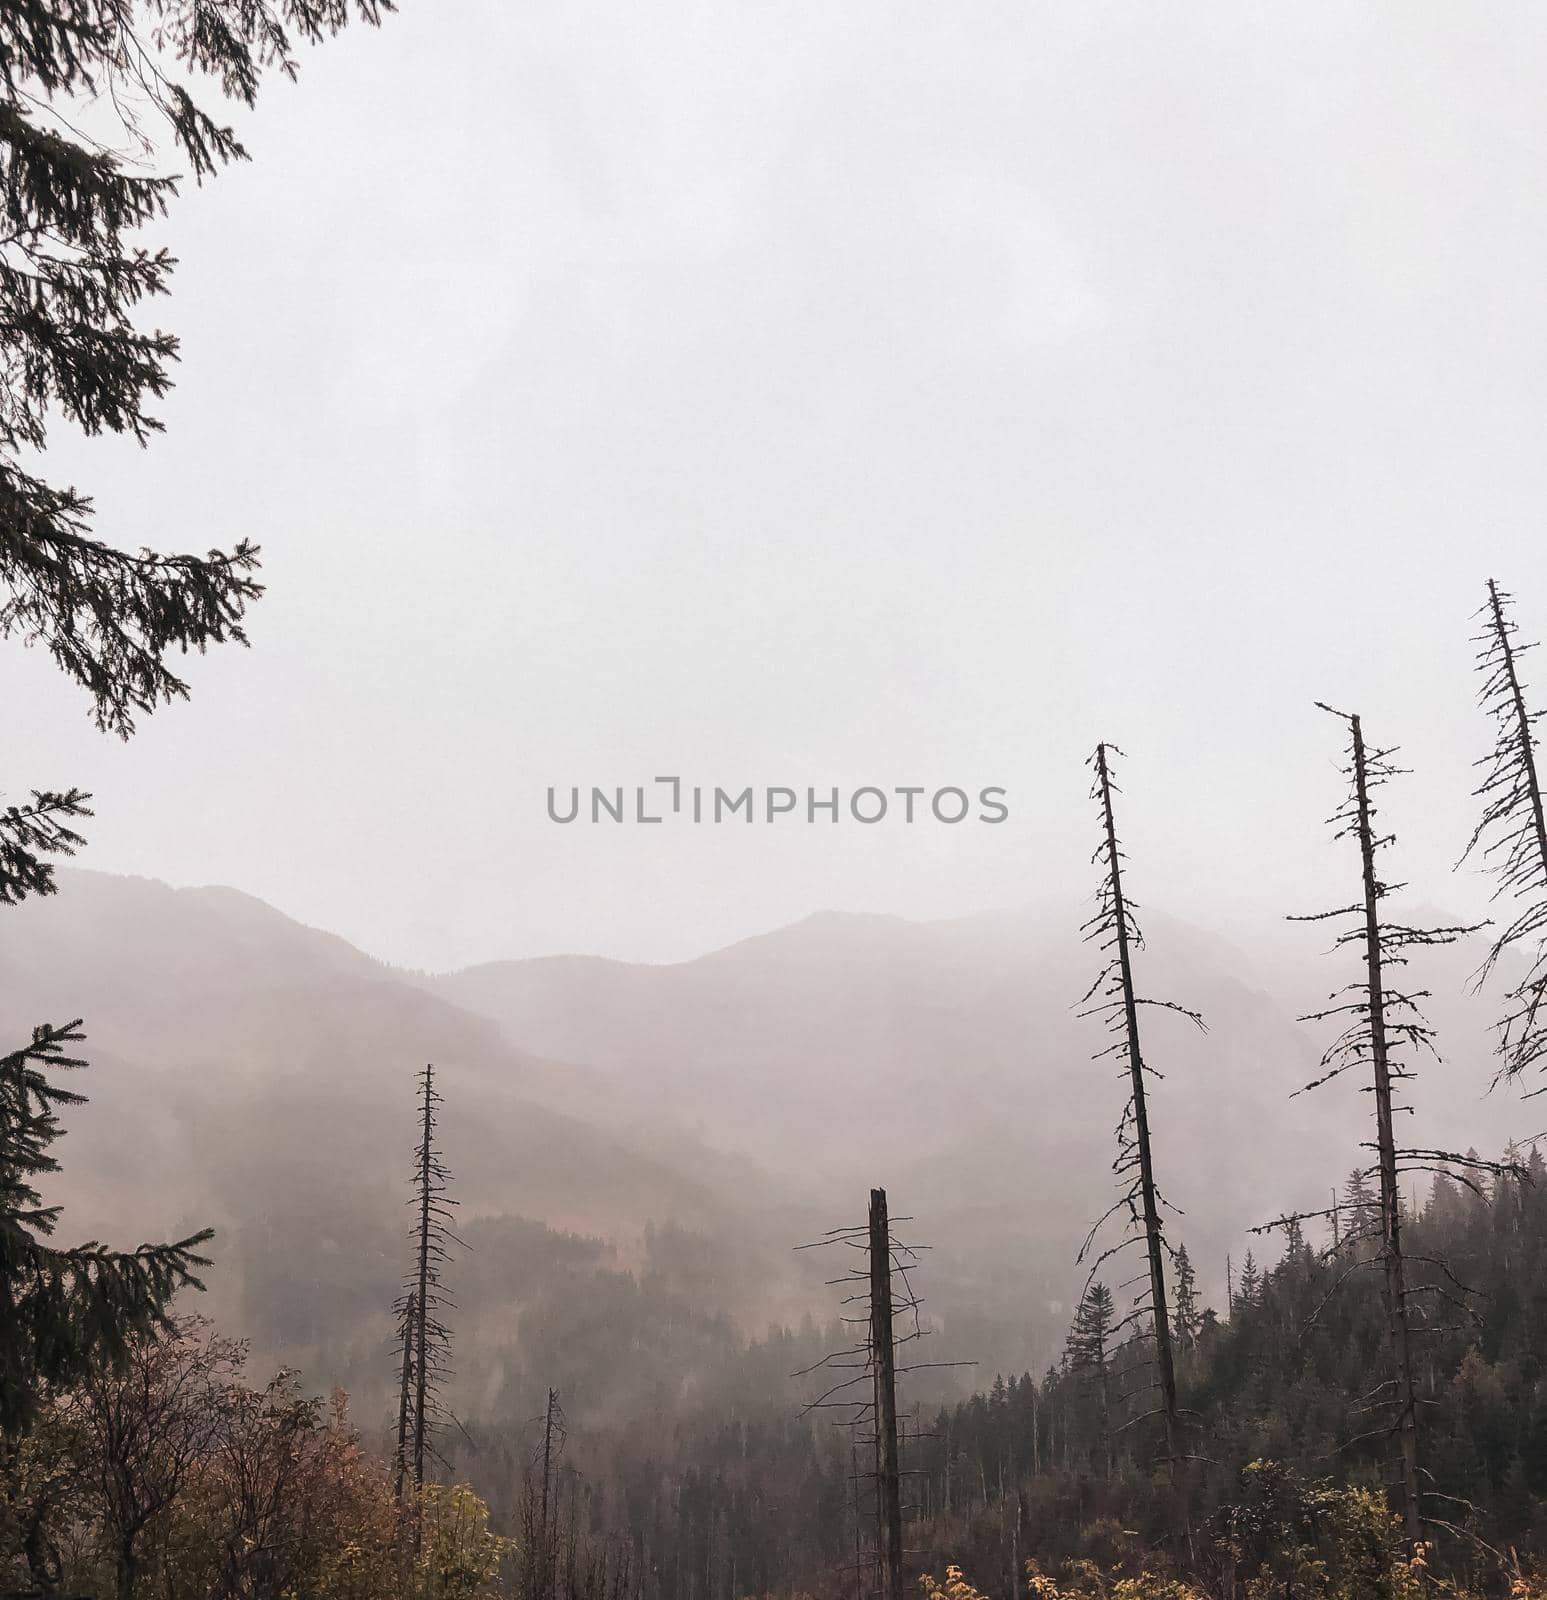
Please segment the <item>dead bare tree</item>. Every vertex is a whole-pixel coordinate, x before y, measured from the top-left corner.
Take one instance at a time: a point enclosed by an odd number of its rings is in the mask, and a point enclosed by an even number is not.
[[[416,1216],[410,1233],[415,1255],[394,1310],[399,1322],[402,1352],[397,1480],[401,1498],[410,1472],[416,1487],[424,1484],[427,1460],[435,1455],[433,1436],[442,1416],[441,1390],[450,1373],[450,1333],[443,1314],[454,1305],[441,1280],[453,1244],[460,1244],[451,1228],[456,1201],[448,1196],[449,1176],[436,1143],[437,1112],[443,1101],[435,1086],[433,1064],[427,1064],[420,1075],[419,1096],[420,1139],[416,1149],[410,1201]]]
[[[1403,1238],[1399,1183],[1402,1173],[1444,1171],[1475,1187],[1476,1170],[1503,1171],[1504,1167],[1455,1152],[1398,1145],[1394,1118],[1413,1109],[1399,1097],[1401,1085],[1413,1081],[1412,1053],[1436,1054],[1433,1034],[1418,1005],[1428,992],[1396,990],[1391,979],[1415,948],[1445,945],[1477,930],[1472,926],[1416,927],[1386,919],[1381,904],[1403,885],[1386,882],[1378,873],[1378,854],[1394,842],[1394,834],[1380,831],[1375,791],[1404,770],[1394,765],[1395,749],[1367,747],[1360,718],[1319,704],[1348,727],[1346,799],[1329,820],[1336,840],[1352,839],[1359,850],[1360,897],[1346,905],[1290,920],[1341,923],[1332,948],[1357,947],[1362,957],[1363,977],[1332,993],[1326,1006],[1301,1021],[1335,1021],[1342,1026],[1322,1057],[1318,1076],[1295,1093],[1310,1091],[1349,1073],[1369,1073],[1375,1113],[1375,1139],[1363,1144],[1375,1159],[1361,1175],[1378,1180],[1379,1208],[1373,1224],[1360,1216],[1334,1235],[1339,1250],[1353,1249],[1372,1236],[1376,1248],[1370,1264],[1381,1272],[1393,1373],[1363,1398],[1366,1414],[1389,1413],[1390,1424],[1358,1437],[1396,1436],[1405,1533],[1415,1543],[1421,1536],[1426,1518],[1413,1341],[1426,1328],[1409,1281]],[[1293,1226],[1313,1215],[1337,1219],[1351,1208],[1335,1202],[1329,1211],[1282,1217],[1254,1231]],[[1427,1288],[1451,1299],[1442,1287]]]
[[[902,1600],[902,1535],[892,1283],[892,1246],[885,1189],[871,1189],[868,1225],[870,1343],[873,1384],[876,1445],[876,1480],[878,1487],[878,1546],[881,1557],[884,1600]]]
[[[1522,657],[1536,645],[1521,640],[1510,612],[1513,598],[1488,579],[1488,601],[1481,610],[1482,630],[1476,638],[1478,668],[1483,680],[1479,696],[1481,706],[1495,724],[1494,748],[1476,764],[1484,773],[1475,793],[1484,808],[1462,860],[1482,846],[1481,857],[1496,874],[1495,898],[1508,897],[1518,908],[1494,941],[1476,979],[1480,986],[1506,951],[1518,951],[1526,957],[1526,972],[1506,994],[1504,1013],[1497,1024],[1498,1079],[1515,1081],[1547,1064],[1547,821],[1537,763],[1535,724],[1542,713],[1529,710],[1520,670]]]
[[[829,1375],[844,1374],[804,1408],[807,1413],[830,1409],[840,1413],[834,1425],[850,1430],[855,1522],[853,1569],[857,1600],[902,1600],[904,1558],[902,1481],[908,1474],[903,1467],[896,1378],[910,1372],[972,1365],[968,1362],[897,1361],[897,1351],[929,1335],[918,1314],[923,1301],[914,1291],[910,1275],[924,1246],[907,1244],[896,1238],[894,1223],[911,1219],[890,1217],[885,1190],[871,1189],[868,1219],[864,1225],[834,1229],[799,1250],[840,1246],[864,1253],[865,1264],[828,1282],[848,1289],[842,1323],[861,1331],[853,1342],[792,1376],[802,1378],[819,1371]],[[872,1550],[863,1549],[861,1487],[867,1481],[872,1486],[875,1538]],[[870,1449],[875,1467],[869,1474],[860,1470],[859,1451]],[[907,1319],[899,1333],[898,1317]]]
[[[567,1439],[567,1429],[556,1391],[550,1387],[547,1391],[543,1433],[540,1510],[536,1556],[538,1577],[533,1593],[541,1600],[551,1592],[558,1551],[557,1542],[554,1536],[552,1489],[554,1467]]]
[[[1154,1388],[1159,1389],[1159,1404],[1143,1415],[1161,1417],[1164,1457],[1175,1495],[1181,1533],[1188,1534],[1184,1443],[1167,1302],[1165,1263],[1168,1251],[1161,1210],[1166,1203],[1155,1177],[1149,1114],[1147,1078],[1160,1076],[1144,1061],[1138,1020],[1141,1006],[1177,1012],[1202,1030],[1201,1015],[1177,1003],[1141,997],[1136,988],[1132,956],[1145,945],[1123,885],[1123,853],[1115,824],[1112,758],[1122,752],[1101,742],[1089,762],[1095,774],[1091,794],[1101,812],[1102,835],[1092,860],[1103,869],[1096,912],[1081,929],[1086,941],[1096,943],[1106,962],[1081,1001],[1081,1014],[1102,1020],[1113,1039],[1093,1059],[1118,1059],[1129,1091],[1116,1128],[1117,1154],[1112,1165],[1120,1187],[1119,1197],[1092,1229],[1080,1251],[1080,1262],[1090,1262],[1090,1282],[1105,1262],[1134,1245],[1143,1245],[1148,1266],[1129,1312],[1113,1330],[1149,1328],[1155,1356]],[[1119,1216],[1124,1222],[1122,1238],[1100,1248],[1103,1226]]]

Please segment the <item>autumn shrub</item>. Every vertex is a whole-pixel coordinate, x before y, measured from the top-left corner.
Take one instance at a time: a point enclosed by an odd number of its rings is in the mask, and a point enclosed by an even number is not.
[[[925,1600],[988,1600],[965,1579],[960,1567],[952,1565],[947,1567],[945,1580],[943,1584],[930,1575],[921,1576],[920,1585]]]
[[[415,1600],[482,1600],[497,1593],[497,1581],[511,1542],[490,1532],[488,1507],[468,1486],[429,1484],[423,1489],[420,1502],[421,1538],[416,1567]]]
[[[465,1485],[427,1485],[398,1505],[389,1466],[363,1448],[340,1391],[329,1408],[301,1392],[294,1373],[282,1371],[261,1388],[244,1381],[245,1348],[192,1323],[184,1336],[133,1348],[119,1367],[52,1401],[23,1436],[0,1439],[0,1593],[66,1593],[99,1600],[480,1600],[495,1596],[510,1544],[490,1531],[488,1507]]]
[[[1206,1546],[1223,1583],[1250,1600],[1264,1600],[1290,1593],[1312,1600],[1405,1600],[1421,1591],[1426,1573],[1425,1551],[1407,1552],[1400,1520],[1392,1513],[1382,1492],[1358,1486],[1339,1487],[1325,1481],[1307,1479],[1281,1462],[1254,1461],[1241,1471],[1238,1498],[1218,1511],[1206,1531]]]

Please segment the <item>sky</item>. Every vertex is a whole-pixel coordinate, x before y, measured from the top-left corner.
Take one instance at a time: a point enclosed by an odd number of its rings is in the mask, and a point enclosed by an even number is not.
[[[827,908],[933,918],[1045,900],[1078,915],[1097,834],[1084,763],[1098,738],[1124,748],[1122,823],[1137,898],[1245,938],[1291,912],[1344,901],[1358,864],[1322,825],[1339,800],[1339,729],[1312,701],[1350,708],[1414,770],[1387,793],[1395,875],[1447,911],[1483,908],[1485,881],[1452,871],[1473,821],[1471,765],[1490,740],[1473,700],[1471,618],[1492,575],[1517,594],[1525,631],[1546,635],[1546,147],[1547,14],[1519,5],[988,4],[406,0],[380,31],[350,29],[240,121],[255,161],[180,199],[162,233],[181,263],[155,321],[181,335],[184,356],[152,448],[55,433],[47,471],[95,495],[101,537],[167,550],[260,542],[268,593],[250,616],[251,643],[191,663],[192,696],[112,741],[41,652],[0,645],[7,795],[77,783],[96,796],[83,865],[188,884],[229,883],[396,963],[431,969],[560,951],[674,961]],[[557,824],[547,818],[546,788],[633,786],[669,774],[706,786],[1005,788],[1005,823]]]

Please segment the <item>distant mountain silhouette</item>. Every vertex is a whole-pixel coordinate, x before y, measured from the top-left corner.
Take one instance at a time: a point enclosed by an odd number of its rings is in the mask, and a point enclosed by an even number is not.
[[[675,966],[642,966],[573,955],[494,963],[439,977],[400,972],[241,893],[68,870],[58,895],[0,915],[0,1039],[21,1038],[34,1022],[85,1016],[92,1069],[77,1084],[89,1097],[62,1149],[68,1232],[130,1243],[209,1221],[220,1230],[210,1308],[322,1382],[375,1370],[400,1261],[415,1068],[435,1059],[447,1099],[443,1139],[464,1217],[492,1238],[514,1217],[612,1241],[622,1264],[635,1259],[646,1224],[677,1224],[716,1242],[700,1292],[751,1327],[836,1306],[789,1246],[862,1215],[867,1188],[884,1182],[916,1236],[934,1246],[922,1284],[956,1351],[1007,1368],[1048,1359],[1082,1278],[1072,1256],[1111,1191],[1112,1128],[1125,1095],[1111,1063],[1090,1059],[1106,1040],[1074,1007],[1098,963],[1071,915],[1036,909],[927,923],[826,913]],[[1290,1099],[1314,1073],[1322,1038],[1293,1020],[1351,972],[1307,958],[1265,980],[1240,951],[1185,924],[1151,913],[1138,976],[1143,992],[1199,1008],[1207,1034],[1162,1011],[1144,1015],[1159,1177],[1210,1296],[1221,1296],[1225,1252],[1245,1253],[1245,1227],[1293,1206],[1314,1207],[1360,1158],[1357,1087]],[[1462,997],[1470,953],[1455,952],[1431,979],[1455,1065],[1423,1066],[1421,1131],[1443,1143],[1490,1147],[1533,1128],[1517,1103],[1485,1099],[1484,1003]],[[492,1326],[510,1319],[491,1301],[476,1313]],[[487,1283],[519,1280],[482,1261]]]
[[[218,1228],[210,1296],[203,1307],[256,1337],[264,1353],[303,1363],[325,1380],[350,1371],[347,1347],[373,1315],[381,1321],[402,1265],[406,1183],[414,1142],[413,1071],[428,1058],[442,1066],[445,1143],[464,1217],[517,1215],[543,1219],[555,1228],[609,1236],[634,1235],[648,1218],[702,1228],[722,1217],[727,1202],[707,1163],[647,1149],[614,1129],[589,1125],[544,1102],[553,1076],[577,1077],[512,1048],[492,1023],[435,997],[340,940],[293,922],[258,900],[227,889],[175,890],[155,881],[68,871],[57,896],[11,909],[0,922],[0,1040],[24,1039],[34,1022],[84,1016],[90,1069],[71,1081],[90,1103],[71,1114],[52,1197],[65,1203],[64,1231],[130,1245],[207,1223]]]

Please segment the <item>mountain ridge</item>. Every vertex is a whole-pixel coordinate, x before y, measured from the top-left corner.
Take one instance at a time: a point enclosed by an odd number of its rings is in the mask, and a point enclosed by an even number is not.
[[[1126,1095],[1120,1075],[1097,1057],[1107,1038],[1075,1005],[1101,959],[1079,936],[1079,907],[1042,903],[933,921],[823,912],[680,963],[653,966],[584,955],[483,963],[444,976],[401,971],[236,889],[191,888],[72,869],[60,873],[60,893],[0,917],[0,1034],[85,1014],[91,1104],[72,1117],[60,1186],[68,1224],[121,1241],[212,1219],[230,1238],[216,1275],[216,1304],[263,1343],[330,1379],[394,1290],[402,1186],[413,1141],[412,1077],[426,1059],[440,1063],[447,1097],[445,1144],[465,1210],[504,1236],[519,1217],[609,1241],[630,1260],[647,1225],[686,1227],[711,1241],[716,1274],[703,1291],[747,1326],[831,1309],[826,1291],[790,1259],[790,1246],[857,1215],[869,1186],[885,1185],[928,1236],[934,1305],[984,1359],[1019,1368],[1043,1359],[1083,1275],[1073,1259],[1090,1221],[1110,1203],[1111,1131]],[[1245,1250],[1244,1228],[1292,1207],[1314,1208],[1361,1157],[1364,1108],[1352,1085],[1291,1099],[1314,1072],[1321,1044],[1282,996],[1314,1001],[1340,977],[1329,962],[1260,971],[1232,941],[1153,911],[1139,971],[1144,992],[1203,1009],[1207,1034],[1164,1012],[1145,1017],[1158,1167],[1206,1290],[1222,1293],[1225,1254]],[[1425,1068],[1421,1120],[1485,1149],[1510,1125],[1502,1102],[1479,1106],[1482,1001],[1444,1001],[1467,1039],[1465,1067]],[[322,1215],[355,1276],[339,1304],[321,1297],[325,1266],[311,1233]],[[1438,990],[1476,964],[1453,951]]]

